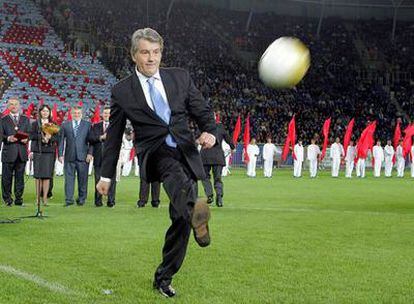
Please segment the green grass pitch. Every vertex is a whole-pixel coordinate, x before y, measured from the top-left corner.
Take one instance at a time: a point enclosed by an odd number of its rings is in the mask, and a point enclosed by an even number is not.
[[[123,178],[118,187],[117,204],[114,209],[93,207],[93,189],[91,178],[87,206],[63,208],[63,179],[57,177],[53,200],[46,209],[47,220],[25,219],[18,223],[0,225],[0,304],[71,303],[210,303],[414,303],[414,179],[406,178],[374,179],[371,172],[367,172],[367,178],[347,180],[343,177],[333,180],[326,171],[316,179],[309,179],[307,171],[302,179],[292,179],[290,170],[275,170],[273,179],[264,179],[260,170],[256,179],[247,178],[243,170],[234,170],[232,176],[224,178],[225,208],[212,207],[211,233],[213,242],[209,248],[199,248],[191,237],[186,260],[173,282],[178,294],[175,299],[164,299],[152,289],[153,272],[160,261],[164,234],[169,224],[166,195],[162,193],[160,209],[136,208],[138,192],[138,179],[134,177]],[[34,182],[30,178],[26,185],[25,208],[0,206],[0,220],[34,214]]]

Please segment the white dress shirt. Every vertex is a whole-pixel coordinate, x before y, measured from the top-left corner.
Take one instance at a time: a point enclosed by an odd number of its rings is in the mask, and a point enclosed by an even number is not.
[[[145,98],[149,107],[154,111],[154,107],[150,96],[148,79],[151,78],[146,76],[141,73],[135,67],[135,70],[136,74],[139,79],[142,88],[144,93]],[[168,104],[168,101],[165,89],[161,79],[159,71],[158,71],[151,77],[155,79],[154,84],[155,86],[162,96],[164,101]]]

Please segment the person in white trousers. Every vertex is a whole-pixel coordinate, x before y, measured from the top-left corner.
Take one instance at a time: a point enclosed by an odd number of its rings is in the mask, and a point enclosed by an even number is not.
[[[390,139],[389,141],[388,139],[387,144],[384,148],[384,152],[385,170],[385,177],[390,177],[392,176],[393,160],[395,152]]]
[[[249,160],[249,161],[247,165],[247,176],[252,177],[256,177],[256,167],[257,157],[259,156],[260,152],[259,148],[256,144],[256,142],[255,138],[253,138],[250,143],[247,147],[247,152],[246,150]]]
[[[124,133],[123,135],[121,148],[117,165],[116,176],[116,181],[120,181],[121,174],[123,176],[129,176],[131,170],[132,164],[132,160],[131,162],[130,157],[131,151],[133,147],[133,135],[131,134]]]
[[[272,177],[273,165],[274,159],[277,152],[276,146],[272,143],[272,141],[271,137],[267,137],[267,142],[264,146],[263,149],[264,169],[264,177],[270,178]]]
[[[358,158],[358,160],[356,166],[356,176],[360,178],[365,178],[365,163],[366,159],[364,158]],[[356,145],[356,149],[358,152],[358,149]],[[369,154],[369,151],[368,152]]]
[[[345,157],[346,166],[346,170],[345,177],[347,178],[351,178],[354,166],[356,154],[356,149],[354,145],[353,141],[350,141],[348,146],[347,149]]]
[[[294,147],[294,152],[295,156],[294,163],[294,177],[298,178],[301,177],[302,168],[302,164],[304,159],[304,151],[303,147],[302,142],[300,139],[297,144]]]
[[[307,159],[309,160],[309,164],[310,178],[315,178],[317,175],[318,163],[318,159],[321,154],[321,151],[318,145],[316,145],[316,140],[312,139],[310,144],[307,148]]]
[[[404,141],[400,140],[396,150],[396,154],[397,170],[397,177],[403,178],[404,176],[405,163],[405,159],[403,149],[403,142]]]
[[[332,177],[337,177],[339,176],[339,172],[341,160],[342,157],[344,157],[344,150],[339,137],[337,137],[335,143],[332,144],[330,148],[330,157],[332,160],[332,166],[331,173]]]
[[[374,168],[374,177],[380,177],[382,164],[384,160],[384,151],[381,145],[381,141],[378,140],[376,145],[373,148]]]
[[[225,165],[222,170],[222,176],[224,177],[230,174],[231,174],[230,169],[230,160],[232,151],[230,145],[224,140],[223,139],[221,145],[225,158]]]

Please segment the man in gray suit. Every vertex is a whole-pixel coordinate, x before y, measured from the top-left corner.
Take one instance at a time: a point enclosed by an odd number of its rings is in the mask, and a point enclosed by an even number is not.
[[[72,107],[72,121],[67,121],[63,123],[60,130],[61,134],[59,146],[59,161],[62,163],[64,159],[65,189],[65,203],[67,207],[74,203],[73,197],[74,193],[75,171],[77,175],[78,185],[78,196],[76,203],[81,206],[84,204],[87,197],[88,171],[89,163],[92,159],[92,148],[89,144],[88,139],[91,127],[90,123],[82,119],[82,109],[78,107]]]

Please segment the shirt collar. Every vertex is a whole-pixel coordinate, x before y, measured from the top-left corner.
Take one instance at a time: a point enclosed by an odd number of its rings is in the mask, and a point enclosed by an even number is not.
[[[150,77],[151,79],[151,77],[156,79],[157,80],[161,80],[161,79],[160,75],[159,70],[153,75],[154,76],[148,77],[144,75],[140,72],[138,71],[137,67],[135,67],[135,71],[137,76],[141,82],[146,82]]]

